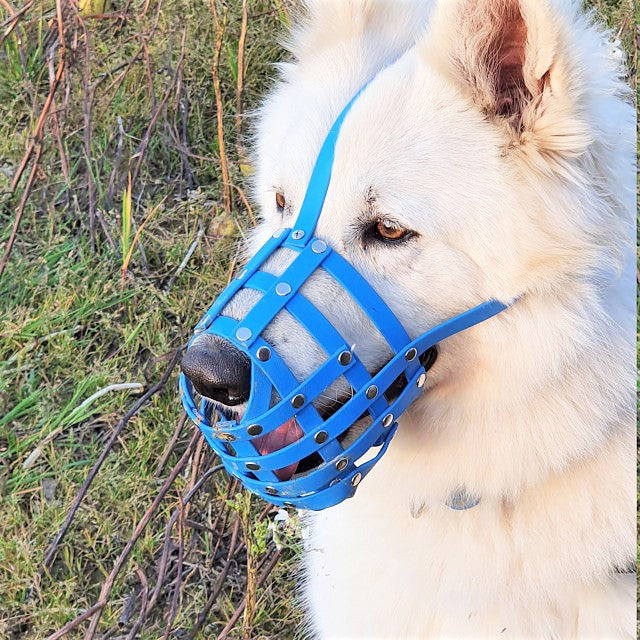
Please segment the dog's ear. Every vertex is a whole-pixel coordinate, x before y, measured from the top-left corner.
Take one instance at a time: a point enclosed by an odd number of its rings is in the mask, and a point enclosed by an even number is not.
[[[340,45],[355,45],[355,49],[349,51],[365,50],[368,57],[379,59],[378,67],[389,63],[404,51],[415,44],[418,35],[422,33],[428,17],[428,7],[431,0],[346,0],[302,0],[293,21],[294,27],[286,45],[299,63],[304,64],[320,60],[323,65],[328,51],[340,56],[346,52],[339,50]],[[358,63],[357,59],[343,60],[346,68]]]
[[[580,21],[573,2],[566,2],[564,11],[554,10],[548,0],[439,0],[433,12],[428,34],[421,42],[422,53],[472,99],[479,109],[508,132],[511,145],[545,158],[545,165],[550,160],[581,154],[591,142],[587,116],[581,101],[585,91],[583,79],[584,71],[576,57],[580,48],[569,41],[570,31],[566,22],[569,15]]]

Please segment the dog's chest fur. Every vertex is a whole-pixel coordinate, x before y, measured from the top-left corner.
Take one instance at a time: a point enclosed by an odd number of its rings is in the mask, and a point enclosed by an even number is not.
[[[484,497],[476,507],[461,511],[451,510],[429,486],[443,486],[440,478],[429,472],[429,457],[399,439],[360,489],[357,498],[325,512],[309,515],[305,555],[304,597],[310,607],[312,635],[323,639],[528,638],[610,638],[635,637],[634,609],[629,606],[635,596],[635,576],[614,573],[615,558],[627,547],[634,527],[627,515],[630,460],[634,454],[632,430],[620,431],[598,455],[538,487],[509,498]]]

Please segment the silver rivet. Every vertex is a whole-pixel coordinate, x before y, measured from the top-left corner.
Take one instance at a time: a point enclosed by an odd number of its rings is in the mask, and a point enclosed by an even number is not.
[[[338,359],[340,364],[344,366],[345,366],[351,363],[352,359],[352,353],[349,351],[344,351],[339,354]]]
[[[256,471],[260,470],[260,465],[254,462],[247,462],[246,465],[247,470]]]
[[[382,421],[382,425],[386,428],[390,427],[392,424],[394,420],[394,416],[390,413],[384,417]]]
[[[362,473],[358,472],[352,477],[351,482],[352,486],[356,487],[360,482],[362,478]]]
[[[244,342],[248,341],[252,336],[252,331],[249,329],[245,327],[240,327],[236,332],[236,337],[239,341]]]
[[[326,431],[322,430],[315,434],[314,439],[314,441],[318,444],[323,444],[328,438],[328,434]]]
[[[257,351],[256,355],[259,360],[265,362],[269,360],[271,356],[271,350],[267,347],[260,347]]]
[[[417,380],[417,386],[418,388],[422,388],[424,385],[426,381],[427,375],[426,377],[426,373],[421,373]]]
[[[302,407],[305,403],[305,396],[302,394],[297,394],[292,398],[291,403],[292,407],[297,409]]]
[[[295,240],[298,240],[304,237],[305,233],[303,230],[294,230],[291,237]]]
[[[324,241],[320,240],[316,240],[312,243],[311,247],[313,252],[317,254],[320,254],[326,251],[327,247],[326,243]]]
[[[348,463],[348,459],[346,458],[342,458],[337,461],[335,466],[338,471],[341,471],[345,469]]]
[[[268,486],[266,488],[265,486],[265,491],[267,494],[275,496],[278,495],[278,491],[275,488]]]
[[[282,282],[277,284],[275,290],[278,296],[285,296],[291,293],[291,287],[288,283]]]
[[[235,450],[232,445],[231,445],[227,442],[223,442],[224,446],[228,454],[235,457],[237,454]]]
[[[235,278],[239,280],[242,279],[246,276],[248,272],[247,269],[242,269],[241,271]]]
[[[378,393],[378,389],[376,385],[371,385],[366,391],[366,397],[371,400],[372,399],[376,397]]]
[[[405,357],[407,361],[412,361],[417,355],[417,349],[415,348],[411,348],[405,353]]]
[[[247,429],[247,433],[252,436],[257,436],[261,434],[263,430],[262,426],[261,426],[257,424],[252,424],[254,425],[250,425]]]

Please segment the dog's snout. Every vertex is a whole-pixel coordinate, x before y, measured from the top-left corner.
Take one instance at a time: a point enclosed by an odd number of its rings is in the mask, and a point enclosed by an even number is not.
[[[239,405],[248,400],[251,380],[251,364],[249,358],[227,341],[211,335],[204,335],[189,348],[182,360],[181,367],[185,375],[192,383],[198,393],[210,399],[229,406]]]

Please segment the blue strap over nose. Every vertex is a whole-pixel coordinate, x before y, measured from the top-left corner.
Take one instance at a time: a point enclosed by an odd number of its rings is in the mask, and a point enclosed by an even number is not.
[[[207,399],[196,400],[193,386],[183,373],[178,384],[184,407],[219,456],[227,469],[252,491],[273,503],[319,510],[336,504],[353,495],[363,478],[384,455],[398,426],[397,419],[425,389],[426,373],[419,357],[440,341],[492,317],[508,306],[491,299],[448,320],[412,340],[400,321],[362,274],[324,240],[314,236],[331,180],[336,145],[340,129],[355,100],[368,88],[366,84],[342,111],[328,133],[318,155],[295,226],[277,231],[257,252],[213,304],[195,328],[194,338],[205,331],[229,342],[250,358],[252,369],[251,391],[248,403],[240,419],[210,421]],[[387,344],[391,356],[381,369],[373,373],[366,368],[358,353],[332,323],[332,301],[317,307],[304,294],[304,287],[320,269],[327,274],[347,293],[351,304],[365,314]],[[286,317],[301,327],[298,333],[287,338],[304,350],[303,333],[308,334],[326,356],[302,379],[291,370],[297,357],[309,359],[269,337],[277,334],[270,329]],[[223,314],[226,307],[244,289],[259,293],[259,299],[241,320]],[[260,269],[267,259],[282,248],[294,251],[296,256],[279,277]],[[328,391],[342,395],[327,406]]]

